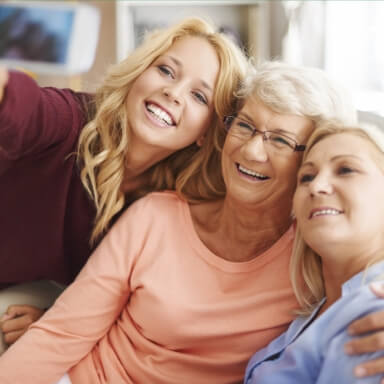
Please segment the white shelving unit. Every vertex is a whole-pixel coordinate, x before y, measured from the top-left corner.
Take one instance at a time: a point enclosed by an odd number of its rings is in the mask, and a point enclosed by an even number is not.
[[[269,2],[254,0],[242,1],[211,0],[199,1],[190,0],[146,1],[148,0],[134,1],[124,0],[116,3],[117,51],[117,57],[118,61],[126,57],[128,53],[132,51],[141,40],[146,32],[152,29],[166,26],[187,17],[198,16],[210,20],[217,26],[237,37],[250,56],[258,60],[270,58],[269,23]]]

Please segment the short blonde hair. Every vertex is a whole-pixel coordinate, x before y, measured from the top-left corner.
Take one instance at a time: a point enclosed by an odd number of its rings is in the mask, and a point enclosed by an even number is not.
[[[293,289],[301,308],[297,313],[301,315],[309,315],[322,299],[325,295],[324,284],[322,276],[322,265],[320,256],[309,247],[305,242],[298,226],[296,231],[296,235],[290,265],[290,275]],[[326,138],[336,134],[347,133],[361,137],[371,143],[376,150],[378,166],[384,171],[384,132],[372,125],[346,126],[342,125],[337,122],[333,123],[329,122],[318,127],[313,133],[309,139],[306,149],[303,156],[303,161],[307,158],[308,154],[315,145]]]
[[[166,29],[152,32],[139,47],[123,61],[110,69],[102,85],[95,95],[94,116],[86,125],[80,135],[78,149],[78,160],[81,170],[81,181],[96,205],[96,214],[95,223],[91,238],[91,243],[95,242],[108,228],[113,217],[123,209],[126,199],[121,189],[124,174],[126,154],[129,149],[129,134],[125,104],[127,96],[135,80],[161,55],[170,48],[175,41],[187,36],[198,36],[209,42],[216,52],[220,63],[220,68],[214,92],[214,108],[216,116],[212,120],[213,126],[217,125],[224,115],[233,108],[234,92],[243,78],[246,71],[246,60],[242,52],[226,37],[216,32],[212,25],[200,18],[190,18]],[[150,182],[148,186],[137,191],[130,196],[130,200],[138,198],[149,191],[175,188],[177,177],[183,169],[188,168],[183,177],[183,183],[187,183],[199,167],[203,168],[200,172],[206,175],[210,172],[206,170],[209,145],[205,145],[201,150],[195,143],[181,150],[156,164],[147,172]],[[206,142],[209,142],[210,130],[208,130]]]

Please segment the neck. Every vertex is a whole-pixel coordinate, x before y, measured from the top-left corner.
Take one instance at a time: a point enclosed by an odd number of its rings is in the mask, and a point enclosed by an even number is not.
[[[197,233],[205,245],[216,255],[228,260],[238,262],[251,260],[263,253],[273,245],[288,229],[292,222],[289,211],[283,213],[280,209],[278,213],[273,210],[265,210],[259,205],[242,205],[230,201],[227,197],[223,200],[191,206],[192,217],[194,222]]]
[[[327,251],[321,253],[323,278],[324,280],[325,292],[327,299],[327,307],[340,298],[342,290],[342,285],[356,274],[362,271],[371,263],[382,259],[383,252],[380,250],[371,250],[366,247],[363,249],[355,246],[353,250],[351,247],[346,248],[345,246],[338,247],[337,245],[331,244]]]
[[[137,141],[133,141],[129,144],[131,149],[127,152],[125,162],[124,179],[121,187],[124,193],[128,193],[133,190],[138,188],[143,185],[148,181],[148,175],[145,174],[152,166],[164,159],[170,154],[169,150],[160,149],[157,147],[150,145],[141,143]]]

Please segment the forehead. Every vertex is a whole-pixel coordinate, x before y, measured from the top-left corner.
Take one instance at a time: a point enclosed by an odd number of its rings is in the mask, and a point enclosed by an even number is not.
[[[304,162],[311,161],[319,161],[330,160],[335,157],[352,156],[369,162],[374,161],[381,155],[377,148],[367,139],[351,133],[337,133],[326,137],[314,145],[309,152]]]
[[[215,49],[206,38],[198,36],[185,36],[175,41],[170,48],[161,55],[163,57],[167,57],[173,60],[177,66],[186,71],[192,72],[201,77],[209,79],[215,78],[220,67],[218,55]]]
[[[183,54],[187,53],[191,47],[198,47],[203,48],[201,47],[211,48],[214,52],[214,49],[211,44],[210,44],[206,38],[199,36],[182,36],[184,37],[177,38],[173,43],[168,49],[166,52],[172,52],[176,53]],[[196,56],[196,52],[192,52],[191,54],[195,56]]]
[[[249,97],[246,101],[238,114],[241,117],[245,118],[255,125],[257,129],[268,130],[282,130],[295,136],[300,139],[303,144],[305,143],[313,131],[314,127],[312,120],[306,117],[297,115],[278,113],[274,111],[261,102],[257,97]]]

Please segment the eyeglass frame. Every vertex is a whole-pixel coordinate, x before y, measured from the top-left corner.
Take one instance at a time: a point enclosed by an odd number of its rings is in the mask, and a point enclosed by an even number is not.
[[[275,131],[262,131],[255,128],[252,123],[235,115],[228,115],[223,118],[223,120],[224,126],[227,132],[229,132],[231,127],[234,120],[237,119],[246,123],[252,128],[252,133],[250,137],[251,138],[253,138],[256,134],[260,134],[262,137],[263,141],[267,141],[271,139],[265,135],[268,133],[276,134],[278,133]],[[302,152],[306,149],[306,145],[304,144],[298,144],[296,140],[290,137],[280,133],[277,134],[290,140],[295,143],[295,147],[293,147],[288,144],[288,145],[293,151],[294,152]]]

